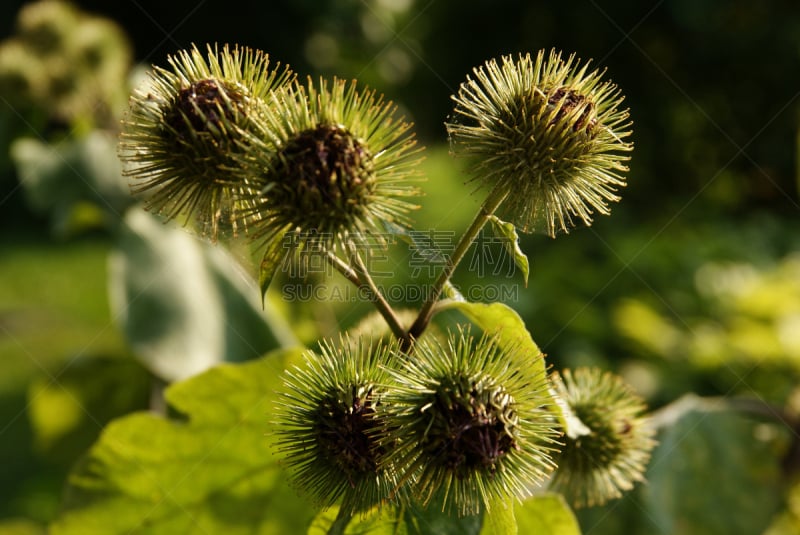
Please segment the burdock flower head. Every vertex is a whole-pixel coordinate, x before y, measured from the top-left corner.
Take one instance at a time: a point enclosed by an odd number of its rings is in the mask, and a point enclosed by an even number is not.
[[[602,72],[592,71],[573,56],[564,60],[559,53],[540,51],[537,56],[503,56],[500,61],[492,60],[474,70],[474,79],[468,76],[453,99],[456,103],[452,120],[447,126],[454,153],[475,156],[474,173],[492,188],[506,193],[505,210],[522,231],[541,230],[552,236],[573,226],[576,218],[589,225],[593,211],[609,214],[607,202],[620,200],[615,191],[626,184],[623,175],[632,145],[622,140],[630,134],[627,110],[618,110],[623,98],[614,84],[601,81]]]
[[[291,472],[291,480],[299,490],[306,492],[321,506],[326,507],[341,501],[341,506],[351,511],[363,510],[379,504],[388,498],[397,485],[394,471],[384,464],[386,451],[377,438],[386,426],[383,408],[383,398],[388,376],[385,369],[395,350],[394,345],[373,344],[367,339],[356,341],[344,339],[338,344],[327,342],[321,344],[319,352],[308,352],[306,366],[285,372],[285,388],[277,408],[279,447]]]
[[[414,206],[404,199],[419,193],[412,184],[420,158],[420,149],[413,138],[410,124],[394,116],[396,107],[371,91],[359,91],[355,84],[336,79],[329,85],[322,80],[318,85],[309,80],[307,86],[297,86],[274,96],[261,118],[261,130],[253,139],[254,150],[249,152],[244,166],[248,175],[256,176],[261,183],[261,193],[248,214],[255,233],[270,242],[286,238],[289,233],[292,239],[284,242],[297,244],[299,248],[315,246],[330,250],[368,235],[379,236],[385,231],[384,222],[407,223],[407,214]]]
[[[123,125],[120,147],[120,158],[126,166],[126,174],[131,180],[133,193],[144,195],[146,207],[171,219],[181,216],[195,219],[201,232],[216,237],[220,224],[229,225],[234,232],[239,222],[237,213],[252,195],[250,181],[239,173],[231,173],[235,163],[234,155],[244,149],[245,132],[250,128],[255,109],[260,106],[272,91],[290,81],[293,76],[288,69],[270,68],[268,55],[248,48],[209,47],[207,58],[195,47],[169,58],[171,69],[155,68],[146,85],[133,93]]]
[[[599,505],[621,496],[622,492],[632,489],[635,482],[643,480],[643,474],[655,443],[647,419],[642,414],[646,407],[641,399],[618,377],[594,368],[581,368],[572,373],[566,369],[562,376],[554,374],[553,379],[556,389],[574,413],[589,429],[591,433],[581,436],[564,438],[564,446],[557,460],[559,466],[550,484],[554,489],[561,492],[577,507]]]
[[[539,482],[554,466],[550,458],[557,432],[548,409],[550,397],[546,385],[530,376],[525,356],[509,352],[497,344],[494,337],[484,336],[476,342],[466,331],[451,334],[446,345],[424,339],[417,344],[413,354],[394,375],[397,384],[387,396],[387,413],[395,428],[386,435],[394,447],[388,458],[412,485],[411,494],[425,506],[434,498],[446,511],[454,511],[461,515],[478,513],[498,500],[507,503],[511,497],[523,498],[530,494],[532,484]]]

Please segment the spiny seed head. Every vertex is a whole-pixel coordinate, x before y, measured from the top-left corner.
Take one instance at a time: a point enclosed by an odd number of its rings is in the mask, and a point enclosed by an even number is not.
[[[362,510],[378,505],[389,498],[392,490],[398,486],[394,470],[383,462],[386,455],[385,443],[378,442],[378,436],[385,431],[387,425],[383,412],[383,402],[387,381],[386,367],[396,349],[395,345],[373,344],[367,339],[353,340],[345,337],[335,345],[331,342],[322,342],[319,352],[308,351],[306,366],[289,371],[285,374],[285,389],[277,406],[279,447],[291,472],[292,482],[322,507],[330,506],[341,500],[342,506],[354,510]]]
[[[181,151],[192,151],[191,143],[205,134],[209,134],[216,138],[216,147],[229,141],[236,134],[227,130],[226,125],[236,120],[238,116],[246,114],[244,89],[212,78],[192,82],[186,87],[180,89],[164,112],[163,128],[174,134],[175,149]]]
[[[590,225],[592,212],[609,213],[608,202],[620,200],[614,191],[625,185],[624,174],[632,145],[622,140],[630,134],[627,110],[618,109],[624,98],[613,84],[601,81],[602,72],[591,71],[572,55],[564,61],[559,53],[540,51],[534,59],[529,55],[503,56],[500,61],[492,60],[473,70],[474,78],[468,76],[453,98],[455,105],[452,121],[446,124],[453,152],[474,157],[473,174],[492,188],[497,188],[508,193],[504,209],[522,231],[540,230],[554,237],[557,231],[567,231],[578,219]]]
[[[317,249],[334,249],[348,242],[371,236],[379,238],[385,231],[384,223],[408,224],[407,213],[415,207],[405,199],[419,193],[414,183],[418,178],[417,166],[421,159],[421,148],[416,145],[410,124],[395,116],[396,107],[371,91],[359,91],[354,82],[349,84],[341,80],[314,84],[310,79],[305,86],[297,85],[275,94],[257,122],[260,128],[251,140],[254,150],[248,151],[242,165],[248,175],[256,177],[261,187],[260,194],[248,214],[249,225],[269,242],[282,238],[289,232],[296,236],[290,242],[310,247],[307,242],[314,241]]]
[[[426,506],[432,498],[443,499],[443,508],[462,515],[479,513],[494,501],[530,496],[532,485],[540,481],[553,466],[550,456],[558,433],[548,409],[550,398],[546,386],[529,377],[523,357],[499,346],[494,337],[486,336],[475,342],[464,329],[451,334],[445,346],[434,339],[418,341],[412,358],[407,358],[399,370],[391,372],[397,384],[386,396],[387,417],[395,426],[385,437],[395,445],[387,457],[412,485],[409,493]]]
[[[372,156],[359,140],[341,126],[324,124],[299,133],[284,146],[278,155],[279,160],[275,171],[286,179],[271,188],[267,194],[271,203],[282,206],[286,211],[287,218],[296,221],[306,218],[316,221],[327,221],[331,225],[346,226],[352,217],[358,217],[361,207],[368,203],[377,186]]]
[[[551,484],[554,489],[563,493],[571,503],[577,507],[600,505],[621,496],[623,492],[632,489],[635,482],[644,480],[643,476],[651,451],[655,444],[647,418],[641,415],[646,408],[642,400],[618,377],[598,369],[580,368],[573,373],[569,370],[553,375],[553,382],[559,395],[564,399],[574,413],[591,432],[585,435],[564,438],[564,446],[557,459],[558,467]]]
[[[156,67],[146,85],[134,92],[123,125],[120,146],[120,155],[135,194],[141,194],[147,208],[171,219],[180,217],[196,224],[200,232],[215,239],[220,231],[237,231],[242,225],[236,215],[254,195],[254,187],[248,177],[232,170],[237,164],[235,156],[246,149],[246,132],[252,129],[252,118],[257,106],[262,106],[271,92],[287,84],[294,77],[288,69],[270,68],[267,54],[247,48],[209,47],[205,57],[195,46],[169,58],[170,70]]]

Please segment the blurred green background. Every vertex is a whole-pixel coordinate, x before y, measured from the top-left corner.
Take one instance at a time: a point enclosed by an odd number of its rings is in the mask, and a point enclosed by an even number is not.
[[[519,311],[555,368],[592,364],[619,371],[656,408],[692,391],[705,396],[748,396],[795,417],[800,411],[800,211],[797,168],[800,107],[800,4],[792,0],[729,0],[596,1],[312,0],[164,2],[121,0],[117,2],[83,1],[59,15],[58,31],[36,30],[36,14],[16,19],[23,2],[4,1],[0,11],[0,163],[0,459],[0,519],[25,518],[41,524],[56,514],[65,473],[111,417],[148,406],[153,379],[141,364],[108,300],[108,254],[120,244],[119,223],[130,203],[119,180],[113,139],[131,84],[142,77],[135,65],[166,64],[166,56],[193,43],[238,43],[267,51],[273,60],[290,64],[299,75],[354,77],[396,101],[427,147],[425,197],[416,228],[455,231],[466,227],[480,199],[459,162],[448,157],[444,122],[451,110],[450,96],[473,67],[501,54],[556,48],[589,59],[622,89],[633,120],[635,150],[623,199],[609,216],[554,240],[539,235],[523,236],[522,247],[531,260],[531,281],[525,289],[518,274],[503,271],[490,279],[494,285],[517,290],[508,303]],[[279,292],[273,305],[291,316],[297,337],[306,342],[354,323],[369,309],[340,303],[325,308],[279,304]],[[764,528],[782,507],[789,526],[800,508],[796,502],[777,499],[764,511]],[[783,486],[792,480],[791,434],[778,447]],[[455,278],[461,288],[486,283],[487,274],[464,265]],[[395,283],[412,282],[407,251],[401,244],[391,260],[401,268]],[[602,513],[584,516],[584,525],[613,534],[615,525]],[[635,496],[615,512],[618,518],[636,514]]]

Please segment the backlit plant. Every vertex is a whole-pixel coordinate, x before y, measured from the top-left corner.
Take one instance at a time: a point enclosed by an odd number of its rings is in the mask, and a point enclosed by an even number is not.
[[[580,507],[616,497],[641,479],[652,443],[640,401],[615,378],[588,371],[548,375],[546,361],[515,312],[504,304],[470,303],[451,284],[452,274],[489,221],[520,267],[528,264],[515,231],[539,231],[552,236],[580,222],[589,224],[594,211],[605,215],[624,183],[631,125],[619,90],[586,63],[554,51],[503,57],[476,68],[454,95],[455,108],[447,127],[454,154],[467,156],[485,200],[416,310],[398,313],[369,270],[370,248],[384,249],[412,235],[411,211],[416,207],[422,150],[415,142],[411,124],[397,113],[397,106],[366,88],[343,80],[298,82],[288,69],[272,65],[265,54],[247,48],[209,47],[205,55],[196,47],[173,56],[170,69],[156,68],[147,86],[134,93],[123,126],[120,153],[133,189],[151,210],[187,223],[215,239],[226,227],[250,236],[258,258],[257,277],[265,294],[276,273],[314,256],[354,285],[380,314],[382,324],[322,341],[285,372],[283,386],[272,409],[275,448],[293,486],[320,508],[339,508],[324,529],[336,534],[372,515],[389,515],[393,522],[419,522],[418,514],[439,515],[448,523],[503,514],[551,485]],[[430,324],[437,312],[456,309],[470,320],[447,326]],[[512,514],[502,522],[516,530]],[[499,211],[511,220],[505,223],[494,214]]]

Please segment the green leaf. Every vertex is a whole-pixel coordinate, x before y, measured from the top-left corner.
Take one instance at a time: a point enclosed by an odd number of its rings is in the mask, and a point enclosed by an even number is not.
[[[279,331],[262,309],[258,299],[258,290],[225,250],[200,240],[182,229],[162,223],[142,210],[128,210],[117,246],[110,257],[109,288],[112,314],[119,322],[136,355],[152,373],[168,381],[183,379],[200,372],[221,361],[241,361],[254,358],[275,347],[294,344],[287,327]],[[274,332],[283,332],[283,336],[277,338]]]
[[[151,376],[138,362],[128,358],[85,357],[74,360],[59,376],[57,382],[45,376],[35,380],[28,389],[28,413],[35,440],[36,449],[50,460],[65,460],[70,462],[79,457],[96,439],[104,425],[114,418],[134,411],[146,409],[150,400]]]
[[[516,507],[515,513],[519,534],[580,535],[581,531],[575,516],[560,494],[542,494],[529,499]]]
[[[408,533],[400,512],[395,508],[384,507],[364,513],[357,513],[347,524],[342,533],[346,535],[366,534],[373,535],[407,535]],[[339,510],[338,505],[321,512],[316,516],[308,530],[306,535],[328,535],[336,519]]]
[[[96,131],[83,138],[50,145],[31,138],[21,138],[11,145],[11,156],[15,164],[29,203],[34,210],[50,215],[55,231],[62,235],[74,233],[86,227],[110,223],[119,219],[126,208],[133,203],[126,181],[122,176],[120,163],[116,155],[116,137],[106,132]]]
[[[414,506],[407,507],[402,514],[408,535],[426,535],[430,534],[443,535],[480,535],[483,522],[483,515],[462,516],[450,515],[442,512],[441,503],[435,500],[425,508]]]
[[[136,413],[111,423],[85,457],[70,474],[61,513],[50,528],[53,535],[108,535],[138,533],[173,535],[178,533],[249,534],[271,534],[302,533],[311,521],[314,512],[289,487],[273,453],[270,413],[281,370],[301,358],[301,350],[281,350],[249,363],[222,365],[167,389],[166,399],[176,416],[168,419],[152,413]]]
[[[46,531],[45,527],[34,522],[24,519],[5,519],[0,522],[0,532],[4,535],[45,535]]]
[[[514,224],[504,221],[493,215],[488,218],[492,224],[492,228],[496,236],[502,238],[504,247],[508,253],[514,260],[515,264],[519,267],[522,272],[525,286],[527,287],[529,275],[529,259],[521,249],[519,243],[519,237]]]
[[[496,335],[501,345],[512,350],[520,350],[527,355],[531,365],[531,369],[536,377],[544,380],[546,376],[546,371],[544,355],[533,340],[523,321],[517,312],[503,303],[477,303],[447,299],[438,302],[434,308],[434,313],[456,309],[485,332]]]
[[[550,392],[557,406],[557,417],[561,426],[568,437],[574,439],[591,434],[591,429],[584,424],[573,411],[565,399],[562,398],[556,391],[551,388]]]
[[[439,506],[432,504],[425,508],[414,506],[377,508],[366,513],[356,513],[341,533],[345,535],[472,535],[504,535],[512,532],[497,532],[482,530],[483,515],[461,517],[444,513]],[[334,524],[338,513],[338,507],[333,507],[318,514],[309,528],[308,535],[327,535]]]
[[[512,503],[494,503],[490,511],[484,513],[484,520],[480,535],[518,535],[518,525],[515,516],[514,507]]]
[[[460,292],[452,283],[449,279],[444,284],[442,293],[445,298],[450,299],[456,301],[466,302],[466,299]]]
[[[781,469],[776,441],[780,435],[767,424],[746,419],[719,401],[707,400],[687,395],[653,415],[662,425],[664,430],[658,436],[659,444],[653,453],[647,476],[649,484],[642,488],[649,533],[695,535],[718,533],[730,535],[743,535],[763,532],[780,505]]]

